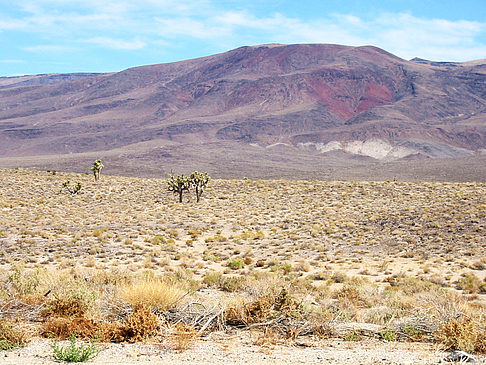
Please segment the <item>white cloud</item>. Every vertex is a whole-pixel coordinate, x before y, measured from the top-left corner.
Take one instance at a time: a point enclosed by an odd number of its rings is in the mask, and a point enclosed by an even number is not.
[[[25,27],[26,23],[26,22],[20,19],[14,19],[8,18],[10,19],[0,19],[0,31],[11,30],[16,30]]]
[[[25,60],[17,59],[2,59],[4,60],[0,60],[0,63],[9,64],[16,64],[25,63]]]
[[[144,48],[146,45],[146,43],[138,39],[132,41],[128,41],[120,39],[116,39],[107,37],[95,37],[83,40],[83,42],[89,43],[107,48],[123,50],[136,50]]]
[[[113,49],[140,50],[156,44],[179,49],[191,43],[191,39],[200,43],[202,49],[222,49],[226,47],[264,43],[335,43],[349,45],[375,45],[404,58],[420,57],[438,60],[463,60],[486,57],[486,22],[480,22],[460,20],[456,21],[417,17],[409,13],[382,13],[371,19],[355,14],[331,14],[319,18],[305,19],[281,13],[258,15],[248,10],[228,10],[228,3],[208,0],[181,1],[177,0],[103,0],[17,0],[16,7],[21,9],[21,16],[0,18],[0,32],[20,30],[32,34],[32,44],[40,34],[39,43],[48,38],[54,44],[76,44],[81,38],[84,43]],[[56,50],[66,47],[37,45],[26,48],[31,51]]]
[[[156,31],[159,36],[170,38],[180,37],[180,36],[197,38],[200,39],[212,40],[224,37],[232,36],[232,30],[222,24],[214,24],[189,17],[177,18],[162,18],[158,17],[154,19],[157,22]]]
[[[75,50],[76,48],[71,46],[55,45],[38,45],[34,46],[24,47],[23,50],[31,52],[41,53],[54,52],[63,52]]]

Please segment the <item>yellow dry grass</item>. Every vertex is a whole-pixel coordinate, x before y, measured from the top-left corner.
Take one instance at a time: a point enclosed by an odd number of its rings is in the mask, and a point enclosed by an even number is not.
[[[159,279],[151,278],[144,278],[132,283],[120,287],[118,291],[118,296],[133,307],[140,305],[144,305],[154,309],[165,310],[172,308],[183,298],[186,292],[178,286],[167,283]]]

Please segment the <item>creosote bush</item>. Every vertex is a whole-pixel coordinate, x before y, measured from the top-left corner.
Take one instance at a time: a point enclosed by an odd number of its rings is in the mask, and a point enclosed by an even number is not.
[[[13,322],[2,319],[0,321],[0,351],[5,351],[12,350],[16,348],[22,347],[28,344],[29,340],[26,332],[16,328],[16,326]]]
[[[467,317],[461,317],[459,319],[454,318],[440,325],[435,334],[435,338],[441,343],[451,350],[460,350],[468,352],[486,353],[486,330],[484,327],[480,329],[478,323]]]
[[[158,334],[158,331],[161,325],[159,318],[153,313],[151,311],[149,306],[142,304],[137,304],[134,308],[132,313],[127,317],[125,322],[120,323],[117,329],[115,326],[113,340],[116,342],[126,341],[131,342],[143,341],[150,337]]]

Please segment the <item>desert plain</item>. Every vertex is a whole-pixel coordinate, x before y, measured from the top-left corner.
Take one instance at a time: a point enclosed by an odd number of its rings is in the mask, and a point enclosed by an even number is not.
[[[486,183],[375,181],[256,180],[211,180],[198,204],[192,191],[185,192],[183,204],[167,188],[165,178],[138,178],[103,175],[97,183],[91,174],[1,168],[0,207],[0,344],[13,343],[0,357],[6,363],[55,363],[50,345],[76,334],[78,340],[96,339],[100,351],[91,361],[95,363],[346,363],[421,364],[436,363],[454,349],[466,350],[482,362],[486,351]],[[82,187],[76,195],[67,191],[77,183]]]

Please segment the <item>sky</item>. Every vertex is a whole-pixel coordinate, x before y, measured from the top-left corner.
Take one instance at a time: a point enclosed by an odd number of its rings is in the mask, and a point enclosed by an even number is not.
[[[172,0],[0,0],[0,76],[13,76],[29,74],[77,72],[113,72],[136,66],[177,61],[224,52],[242,46],[272,43],[330,43],[354,46],[374,45],[405,59],[417,57],[438,61],[463,61],[486,58],[486,0],[268,0],[196,0],[192,1]]]

